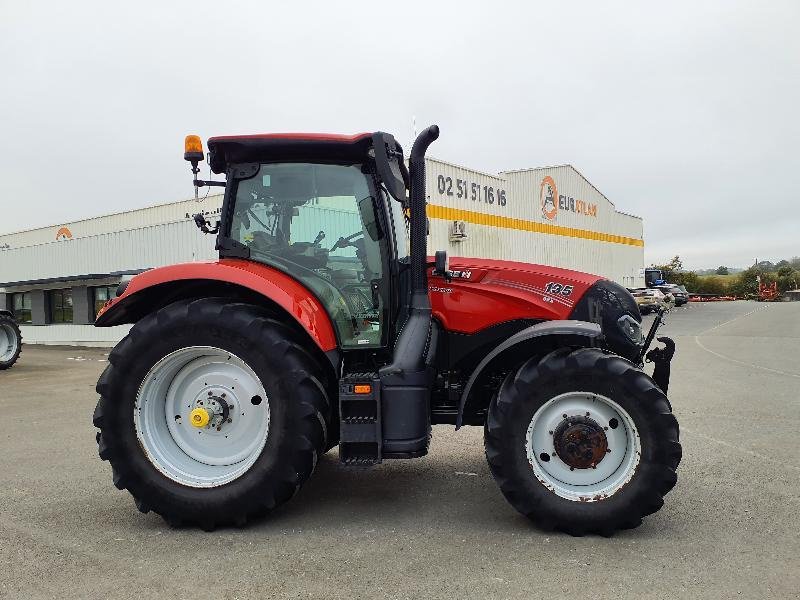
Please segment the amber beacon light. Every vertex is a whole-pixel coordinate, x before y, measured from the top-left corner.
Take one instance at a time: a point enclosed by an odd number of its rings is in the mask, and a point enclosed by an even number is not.
[[[195,163],[203,160],[204,156],[202,142],[201,138],[197,135],[187,135],[185,138],[185,144],[184,159]]]

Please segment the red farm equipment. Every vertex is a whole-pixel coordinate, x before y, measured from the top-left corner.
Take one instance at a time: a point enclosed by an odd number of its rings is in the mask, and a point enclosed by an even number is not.
[[[770,302],[779,300],[780,297],[777,280],[771,283],[767,283],[759,280],[758,285],[758,297],[759,301]]]
[[[191,162],[196,188],[213,184],[226,188],[220,220],[213,225],[197,214],[198,228],[215,235],[220,260],[156,268],[126,281],[96,319],[99,328],[133,322],[131,332],[114,348],[96,389],[101,396],[94,415],[100,457],[110,462],[116,487],[129,490],[141,512],[155,511],[172,524],[204,528],[244,524],[288,501],[312,473],[320,455],[337,446],[342,465],[363,468],[386,460],[422,457],[428,452],[433,424],[484,427],[486,456],[493,475],[510,504],[544,528],[580,535],[634,527],[663,505],[663,496],[674,487],[681,450],[678,427],[666,394],[674,343],[663,337],[665,347],[649,350],[661,316],[644,336],[637,304],[626,288],[596,276],[547,266],[474,258],[428,257],[424,156],[440,131],[432,125],[415,139],[407,167],[401,145],[389,134],[380,132],[348,136],[320,134],[273,134],[215,137],[208,140],[210,169],[226,181],[198,181],[198,162],[205,158],[199,137],[187,136],[185,158]],[[641,369],[646,356],[656,364],[652,379]]]

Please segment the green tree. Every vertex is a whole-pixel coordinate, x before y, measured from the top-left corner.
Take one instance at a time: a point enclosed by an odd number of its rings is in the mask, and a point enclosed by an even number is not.
[[[783,293],[789,290],[796,290],[800,284],[800,272],[794,270],[789,267],[783,267],[779,270],[777,279],[779,291]]]
[[[757,267],[753,266],[740,273],[739,275],[730,287],[731,293],[741,297],[754,297],[758,295],[758,282],[757,278],[763,274]]]
[[[756,266],[762,273],[768,273],[776,271],[776,265],[770,261],[759,261]]]
[[[661,265],[652,264],[651,267],[662,270],[665,280],[671,283],[676,283],[676,273],[681,272],[683,266],[680,257],[676,255],[668,263]]]
[[[707,294],[724,295],[729,293],[729,287],[726,281],[719,277],[713,275],[711,276],[707,276],[701,279],[699,283],[699,292]]]
[[[699,277],[694,271],[690,271],[677,274],[678,276],[676,279],[676,284],[685,286],[688,292],[699,292]]]
[[[716,270],[716,274],[719,275],[729,275],[729,270],[727,266],[719,266]]]

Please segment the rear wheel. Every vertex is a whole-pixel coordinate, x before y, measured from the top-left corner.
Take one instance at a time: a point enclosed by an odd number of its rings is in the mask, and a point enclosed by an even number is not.
[[[17,360],[21,352],[22,346],[22,336],[19,328],[12,316],[5,314],[0,314],[0,370],[4,370],[10,368]]]
[[[528,361],[506,379],[490,408],[485,431],[486,454],[491,470],[503,493],[512,505],[544,529],[558,529],[577,536],[592,532],[608,536],[618,529],[637,527],[645,515],[655,512],[663,505],[663,497],[675,484],[677,467],[681,457],[677,422],[672,414],[667,399],[651,378],[624,359],[595,349],[561,349],[542,358]]]
[[[310,475],[326,443],[326,425],[331,408],[319,365],[305,349],[292,330],[250,305],[228,303],[218,298],[174,303],[141,320],[109,355],[109,364],[96,386],[101,396],[94,415],[100,457],[111,462],[116,487],[129,490],[141,511],[154,510],[172,524],[194,524],[206,529],[229,524],[242,525],[252,517],[265,513],[291,498]]]

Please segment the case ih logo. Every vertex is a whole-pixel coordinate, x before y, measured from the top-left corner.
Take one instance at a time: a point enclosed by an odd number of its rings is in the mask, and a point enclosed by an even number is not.
[[[580,200],[558,193],[556,185],[552,177],[548,176],[543,178],[540,187],[540,204],[543,217],[548,220],[555,221],[559,210],[564,211],[568,211],[586,216],[597,217],[597,205]]]

